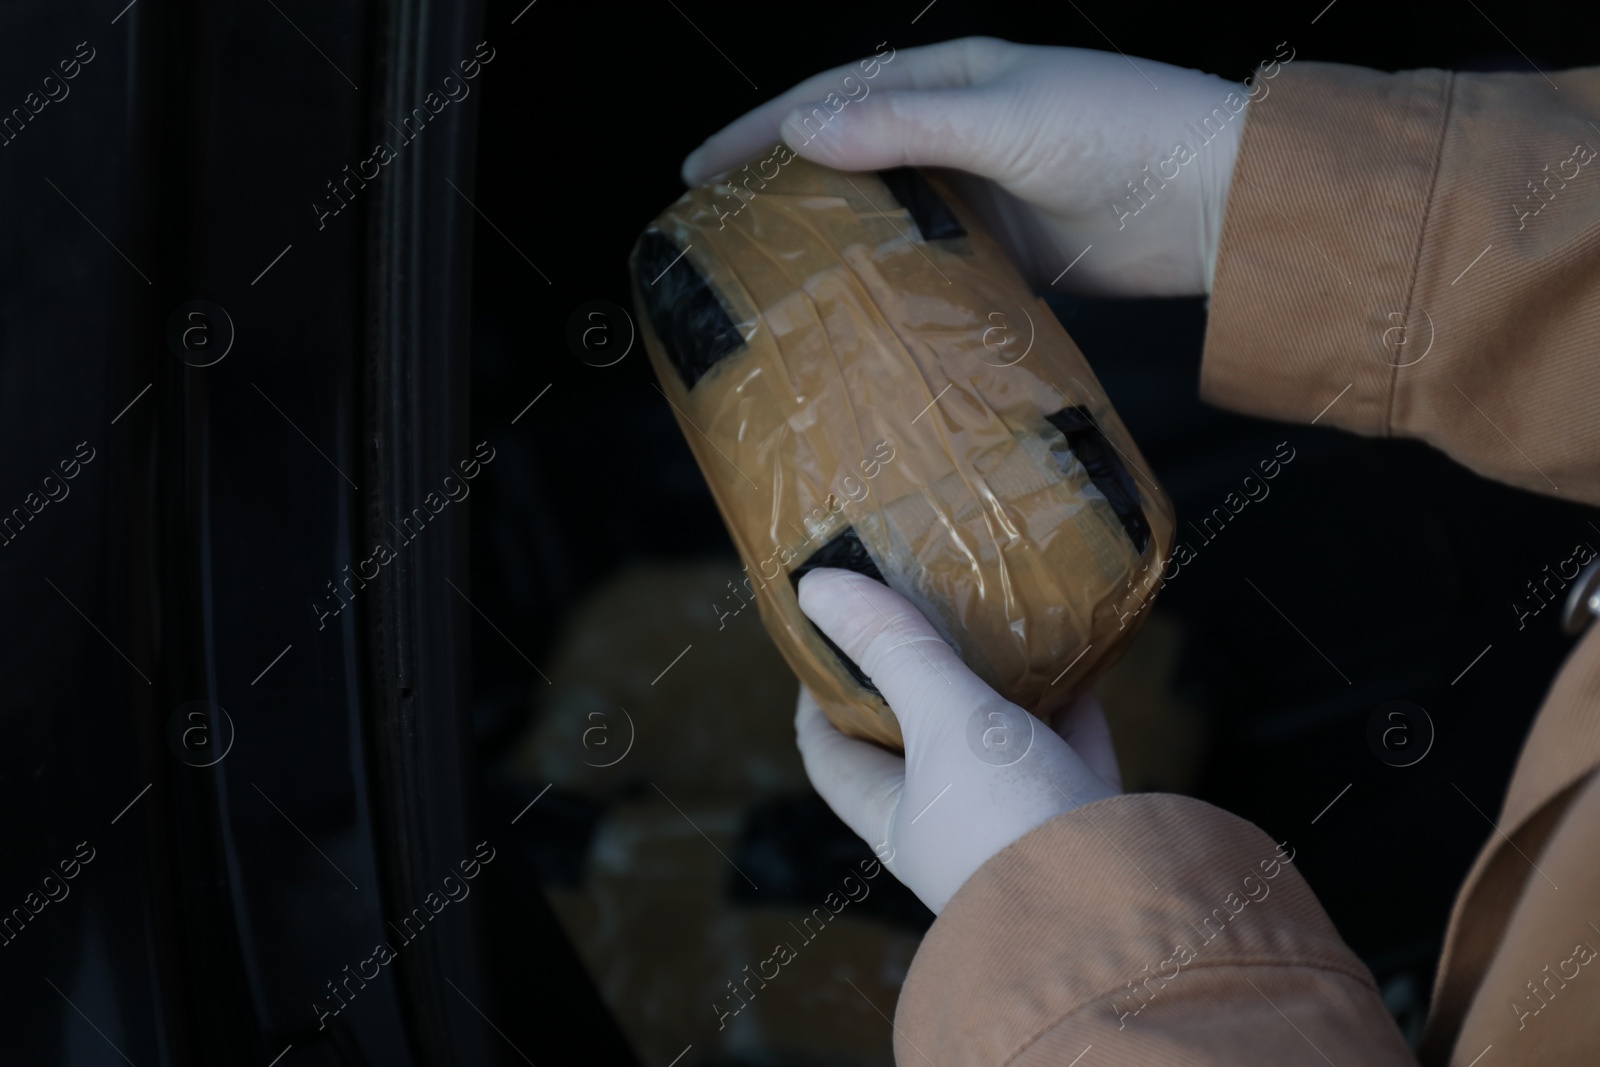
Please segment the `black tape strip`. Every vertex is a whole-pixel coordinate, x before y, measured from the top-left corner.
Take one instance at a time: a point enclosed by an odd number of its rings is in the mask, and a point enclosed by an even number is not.
[[[807,573],[818,568],[827,567],[842,569],[865,575],[883,584],[888,585],[853,528],[849,527],[828,541],[789,574],[791,582],[797,593],[800,579]],[[879,691],[854,661],[813,623],[813,627],[826,645],[830,648],[858,685],[872,693],[880,695]]]
[[[721,360],[744,345],[744,341],[710,284],[696,270],[680,248],[659,231],[651,229],[641,237],[635,263],[635,276],[648,317],[667,354],[688,388],[693,388],[697,381]]]
[[[878,176],[898,203],[908,211],[925,241],[964,237],[967,233],[948,206],[917,169],[908,166],[878,172]]]
[[[1086,469],[1093,483],[1110,504],[1128,537],[1142,555],[1150,542],[1150,528],[1141,506],[1137,485],[1117,452],[1082,405],[1065,408],[1045,418],[1065,436],[1069,447]]]

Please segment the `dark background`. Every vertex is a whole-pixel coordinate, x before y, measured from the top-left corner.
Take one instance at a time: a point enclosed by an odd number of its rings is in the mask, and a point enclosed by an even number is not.
[[[1403,1025],[1413,1032],[1424,1009],[1453,893],[1492,827],[1466,800],[1495,815],[1524,733],[1569,645],[1550,609],[1519,632],[1510,604],[1525,582],[1596,534],[1594,511],[1486,482],[1426,445],[1239,417],[1201,404],[1196,395],[1205,312],[1202,300],[1100,301],[1051,298],[1176,505],[1180,525],[1207,513],[1283,440],[1298,452],[1263,503],[1249,507],[1213,542],[1168,586],[1159,603],[1182,618],[1186,640],[1177,688],[1210,716],[1215,734],[1197,796],[1247,817],[1299,850],[1297,862],[1348,942],[1372,968]],[[495,480],[474,515],[474,587],[490,617],[520,620],[512,637],[536,659],[560,629],[563,608],[624,561],[732,551],[703,482],[639,350],[609,369],[581,364],[564,335],[577,306],[595,298],[630,307],[624,259],[644,225],[681,191],[680,160],[720,126],[813,73],[873,52],[885,40],[898,49],[979,33],[1027,43],[1109,48],[1101,30],[1124,52],[1242,79],[1286,40],[1297,58],[1397,69],[1556,70],[1595,62],[1595,45],[1570,30],[1579,7],[1553,8],[1530,21],[1506,3],[1391,5],[1339,0],[1312,25],[1323,4],[1035,5],[939,0],[913,24],[920,2],[778,9],[714,2],[630,6],[625,15],[595,6],[539,4],[520,18],[517,50],[490,74],[480,134],[479,206],[550,277],[548,285],[493,232],[479,227],[475,266],[473,422],[502,428],[548,383],[550,391],[501,446],[519,476]],[[486,629],[475,634],[477,718],[484,750],[493,752],[526,713],[532,671]],[[1387,767],[1368,748],[1365,727],[1374,708],[1396,698],[1422,706],[1438,732],[1431,753],[1414,767]],[[490,3],[488,25],[508,24],[524,3]],[[1309,636],[1337,671],[1264,601],[1261,592]],[[1450,684],[1487,645],[1494,646],[1458,685]],[[1349,784],[1351,790],[1314,826],[1310,822]],[[625,481],[628,494],[595,491]]]

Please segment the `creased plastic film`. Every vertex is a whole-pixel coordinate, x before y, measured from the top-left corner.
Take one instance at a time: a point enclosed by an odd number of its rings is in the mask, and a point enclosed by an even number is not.
[[[1008,699],[1043,718],[1069,701],[1115,660],[1144,619],[1174,532],[1171,506],[1073,341],[976,220],[936,177],[914,170],[845,174],[808,163],[779,146],[725,183],[692,189],[658,217],[635,247],[631,263],[640,328],[651,361],[726,522],[746,570],[737,592],[754,603],[781,652],[836,725],[851,735],[900,748],[899,724],[867,678],[821,635],[799,609],[794,583],[811,567],[841,566],[881,580],[916,604],[977,674]]]

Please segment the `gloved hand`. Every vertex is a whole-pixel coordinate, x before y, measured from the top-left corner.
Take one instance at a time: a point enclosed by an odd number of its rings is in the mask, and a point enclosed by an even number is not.
[[[798,597],[803,611],[871,678],[899,719],[905,742],[905,758],[842,734],[826,717],[812,695],[802,687],[796,717],[798,744],[810,781],[836,814],[872,847],[880,860],[936,914],[983,862],[1051,817],[1120,793],[1120,778],[1103,712],[1091,694],[1057,717],[1056,731],[998,695],[975,675],[913,605],[878,581],[837,569],[818,569],[801,578]]]
[[[1154,61],[1083,49],[1018,45],[992,38],[967,38],[893,53],[886,61],[846,66],[817,75],[743,116],[705,142],[683,162],[683,179],[693,186],[742,166],[780,135],[799,156],[841,170],[872,170],[908,165],[956,168],[957,193],[979,214],[1032,284],[1042,290],[1092,244],[1057,286],[1062,290],[1121,295],[1187,295],[1209,292],[1225,204],[1248,100],[1270,92],[1259,70],[1250,89],[1211,75]],[[1181,142],[1194,153],[1185,160],[1174,149]]]

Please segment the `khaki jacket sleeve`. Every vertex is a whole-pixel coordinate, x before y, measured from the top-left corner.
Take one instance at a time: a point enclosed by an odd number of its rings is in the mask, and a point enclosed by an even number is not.
[[[1427,441],[1482,475],[1541,493],[1600,504],[1600,143],[1600,69],[1524,74],[1471,74],[1426,70],[1392,74],[1303,60],[1284,67],[1266,95],[1249,105],[1222,231],[1202,372],[1201,395],[1214,404],[1250,414]]]
[[[1192,798],[1136,793],[1104,800],[1058,817],[1028,834],[985,864],[954,896],[924,939],[903,987],[895,1020],[897,1064],[1063,1067],[1150,1067],[1267,1063],[1279,1065],[1361,1064],[1365,1067],[1416,1066],[1364,966],[1345,946],[1293,863],[1293,843],[1276,844],[1252,824]]]

